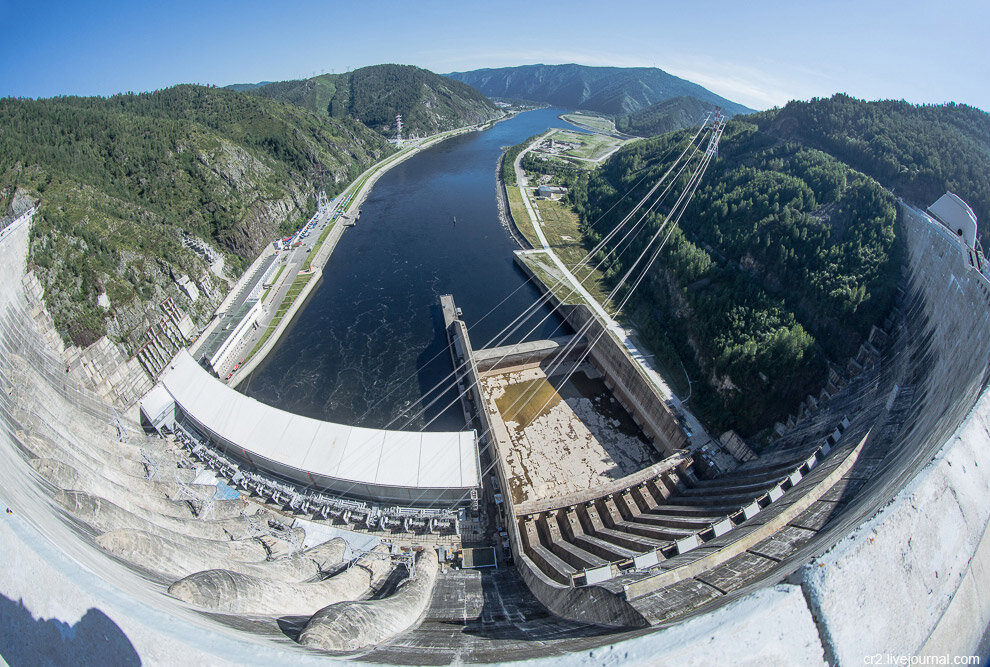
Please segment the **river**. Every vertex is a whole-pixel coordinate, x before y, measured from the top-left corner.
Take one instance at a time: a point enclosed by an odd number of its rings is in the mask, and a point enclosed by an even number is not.
[[[440,430],[462,429],[465,422],[452,390],[425,411],[419,405],[433,400],[436,394],[427,392],[453,372],[439,305],[439,295],[450,292],[462,311],[475,347],[483,347],[541,295],[512,262],[512,251],[519,247],[500,222],[497,209],[495,171],[501,150],[552,127],[578,128],[557,118],[562,109],[542,109],[522,113],[485,131],[457,136],[422,152],[388,171],[375,185],[361,209],[358,225],[345,231],[324,270],[322,280],[269,356],[237,389],[274,407],[319,419],[370,427]],[[533,340],[560,334],[560,320],[553,314],[525,339]],[[509,343],[517,342],[550,311],[543,307]]]

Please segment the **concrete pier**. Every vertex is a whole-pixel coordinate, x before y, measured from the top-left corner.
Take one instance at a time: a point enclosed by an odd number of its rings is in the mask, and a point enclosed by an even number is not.
[[[521,342],[517,344],[484,349],[475,351],[474,358],[480,373],[484,374],[493,371],[502,371],[510,368],[523,369],[542,364],[560,364],[577,360],[587,348],[584,338],[577,336],[564,336],[546,340]]]

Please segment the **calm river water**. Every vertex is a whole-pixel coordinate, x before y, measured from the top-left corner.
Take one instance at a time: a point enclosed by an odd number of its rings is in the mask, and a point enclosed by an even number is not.
[[[475,347],[484,347],[498,332],[538,299],[539,293],[513,264],[512,251],[519,248],[497,217],[495,170],[501,150],[552,127],[574,127],[557,118],[560,108],[525,112],[488,130],[455,137],[417,155],[388,171],[376,184],[364,204],[356,226],[346,230],[324,271],[322,281],[269,356],[238,389],[267,404],[315,418],[370,427],[460,429],[465,423],[458,404],[452,391],[419,416],[422,395],[452,372],[438,296],[450,292],[463,313]],[[560,321],[553,315],[526,339],[560,335]],[[549,311],[542,309],[511,342],[516,342]]]

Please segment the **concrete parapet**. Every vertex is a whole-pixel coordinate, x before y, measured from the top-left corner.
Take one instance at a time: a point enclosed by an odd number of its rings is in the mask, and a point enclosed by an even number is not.
[[[806,438],[834,443],[837,417],[849,413],[850,444],[870,430],[862,456],[846,471],[833,453],[808,476],[810,487],[825,478],[842,477],[804,513],[760,543],[751,542],[787,518],[799,499],[771,488],[773,502],[743,516],[746,522],[708,542],[647,566],[683,574],[664,594],[627,600],[615,586],[650,576],[642,571],[599,584],[567,588],[549,579],[522,553],[514,551],[527,585],[561,617],[554,618],[498,573],[474,593],[478,610],[461,625],[441,619],[417,628],[434,590],[425,561],[417,565],[417,577],[391,597],[342,605],[334,617],[361,627],[359,641],[332,647],[367,646],[369,661],[428,656],[438,662],[469,655],[478,661],[535,658],[558,664],[650,663],[705,664],[725,654],[762,664],[861,663],[866,654],[941,656],[980,653],[990,617],[989,588],[990,399],[983,393],[990,376],[990,285],[952,237],[909,210],[904,225],[909,258],[900,323],[885,323],[889,351],[873,333],[869,342],[880,353],[875,366],[847,383],[840,377],[812,420],[783,435],[780,452],[768,452],[775,467],[801,455]],[[295,548],[271,543],[263,532],[253,539],[229,540],[247,521],[216,522],[159,516],[180,482],[139,479],[153,468],[132,457],[137,446],[116,441],[112,403],[64,372],[62,351],[39,306],[30,305],[21,280],[28,226],[23,225],[0,240],[0,449],[5,481],[0,486],[0,592],[23,621],[13,636],[30,641],[20,630],[59,622],[81,638],[95,613],[104,619],[100,635],[65,643],[73,648],[112,645],[121,651],[74,654],[76,661],[111,663],[126,655],[144,662],[307,664],[326,659],[289,643],[244,636],[230,626],[259,628],[264,635],[282,637],[273,619],[225,619],[226,626],[159,592],[163,578],[180,571],[210,569],[212,553],[225,569],[258,578],[289,580],[296,557],[267,560],[272,549]],[[602,506],[615,523],[640,508],[644,515],[667,516],[636,490]],[[739,536],[755,535],[716,571],[696,572],[691,566]],[[129,477],[135,495],[154,494],[167,503],[154,510],[122,502]],[[46,478],[93,488],[56,496],[72,512],[59,511]],[[20,651],[48,658],[53,648],[35,635],[34,644]],[[574,525],[561,535],[592,550]],[[514,546],[520,543],[518,522],[506,522]],[[104,490],[122,503],[95,500]],[[674,624],[668,628],[646,629],[647,622]],[[689,509],[708,512],[703,502]]]
[[[831,660],[844,664],[862,663],[865,656],[880,654],[935,656],[974,654],[986,650],[986,629],[990,623],[990,606],[984,593],[990,586],[990,542],[987,538],[990,512],[985,500],[990,491],[990,401],[984,390],[990,374],[990,283],[970,262],[951,232],[916,209],[902,204],[908,251],[910,324],[918,328],[917,372],[924,378],[925,406],[919,406],[910,435],[918,464],[929,464],[878,513],[838,543],[816,563],[803,569],[802,583],[821,626]]]
[[[682,450],[659,462],[634,473],[593,489],[547,500],[522,503],[513,508],[516,516],[557,510],[589,501],[623,491],[655,479],[665,474],[685,469],[692,461],[691,456]]]

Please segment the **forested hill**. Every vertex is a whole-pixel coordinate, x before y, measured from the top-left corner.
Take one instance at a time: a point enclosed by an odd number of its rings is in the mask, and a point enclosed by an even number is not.
[[[690,96],[713,105],[721,106],[728,115],[752,112],[749,108],[721,97],[699,85],[672,75],[658,68],[644,68],[593,67],[573,64],[557,65],[538,65],[523,66],[450,73],[448,77],[467,83],[489,97],[511,99],[599,112],[616,116],[628,114],[656,103],[682,96]]]
[[[990,215],[990,115],[963,105],[914,106],[903,102],[866,102],[838,95],[828,99],[815,99],[729,121],[718,153],[680,224],[671,237],[653,280],[643,283],[628,312],[653,349],[676,370],[681,359],[694,379],[691,403],[717,429],[732,427],[751,437],[791,413],[808,393],[816,395],[824,384],[827,363],[843,367],[873,325],[888,313],[899,275],[901,247],[897,235],[895,198],[888,190],[924,208],[948,189],[962,196],[976,211],[984,239]],[[589,247],[617,223],[631,204],[667,168],[668,152],[685,141],[689,133],[681,131],[638,142],[616,153],[584,186],[579,181],[571,194],[585,222]],[[630,260],[622,255],[608,269],[606,277],[613,280]],[[629,189],[633,193],[606,212]]]
[[[844,366],[872,325],[888,312],[900,273],[895,200],[877,182],[823,152],[774,137],[745,119],[728,122],[719,151],[684,217],[666,247],[652,280],[643,283],[627,311],[638,329],[669,367],[679,370],[679,357],[693,379],[691,404],[717,430],[732,428],[749,438],[794,411],[808,393],[817,395],[824,384],[827,361]],[[684,131],[638,142],[618,152],[584,187],[573,193],[585,220],[589,245],[600,240],[669,166],[667,162],[689,135]],[[606,279],[620,276],[635,255],[628,251],[607,267]],[[654,213],[649,225],[655,230],[662,218]]]
[[[173,281],[184,274],[195,281],[208,274],[204,261],[181,244],[183,234],[189,233],[228,253],[226,261],[236,269],[279,233],[279,224],[294,225],[314,211],[316,190],[325,187],[331,196],[369,165],[394,150],[383,138],[351,118],[329,118],[269,99],[221,89],[184,85],[152,93],[104,98],[0,99],[0,205],[6,206],[17,191],[44,199],[33,226],[30,260],[46,289],[45,300],[60,332],[77,344],[86,345],[106,333],[133,346],[147,327],[146,314],[169,294],[194,316],[208,317],[202,298],[194,307]]]
[[[291,103],[337,118],[348,116],[355,118],[384,135],[392,138],[395,134],[395,117],[398,112],[403,116],[404,134],[424,136],[459,127],[481,123],[500,117],[502,113],[483,95],[468,85],[413,66],[388,64],[367,67],[343,74],[327,74],[307,79],[272,83],[251,88],[247,92]]]
[[[715,105],[687,96],[681,96],[657,103],[629,114],[617,117],[615,121],[616,129],[621,132],[638,136],[649,137],[699,125],[705,119],[707,114],[714,109]]]
[[[825,151],[875,178],[895,193],[924,208],[950,189],[970,204],[978,218],[981,237],[985,245],[990,235],[990,114],[972,107],[956,104],[918,106],[901,101],[866,102],[840,94],[827,99],[815,99],[809,102],[790,102],[785,107],[757,114],[753,118],[762,131],[782,139],[798,141]]]

